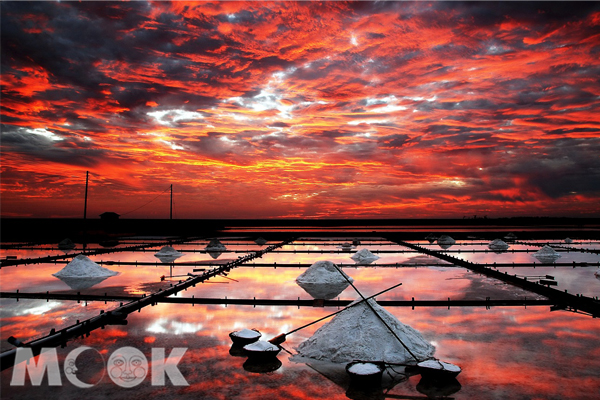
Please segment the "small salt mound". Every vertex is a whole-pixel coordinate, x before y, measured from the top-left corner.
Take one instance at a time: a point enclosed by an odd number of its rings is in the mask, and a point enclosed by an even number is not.
[[[513,241],[517,239],[517,236],[513,233],[511,232],[509,233],[503,238],[509,241]]]
[[[206,246],[205,250],[211,250],[209,251],[218,250],[226,250],[226,248],[218,239],[214,239],[209,242],[210,243]]]
[[[433,235],[433,233],[431,233],[424,238],[429,241],[431,243],[435,242],[438,238],[437,236]]]
[[[446,249],[450,247],[455,244],[455,240],[451,237],[447,235],[443,235],[438,238],[437,243],[441,248]]]
[[[259,332],[245,328],[239,331],[235,332],[234,331],[234,335],[241,338],[250,339],[262,336]]]
[[[280,349],[277,346],[265,341],[259,341],[252,343],[245,346],[244,347],[245,350],[252,351],[276,351]]]
[[[564,239],[564,241],[566,244],[570,244],[574,242],[573,241],[571,238],[567,237],[568,238]]]
[[[368,250],[369,249],[364,248],[354,254],[354,255],[350,257],[357,262],[364,263],[369,263],[374,261],[380,258],[380,257],[374,254]]]
[[[555,251],[551,246],[545,245],[544,247],[532,255],[535,257],[540,261],[543,262],[553,262],[557,259],[561,257],[561,255]]]
[[[328,323],[319,328],[312,337],[300,344],[297,349],[301,356],[338,363],[367,359],[395,363],[404,363],[416,361],[398,340],[394,336],[365,302],[346,309],[337,315]],[[426,341],[417,330],[402,323],[394,316],[371,299],[369,303],[377,313],[418,359],[426,359],[431,357],[435,351],[435,347]]]
[[[171,246],[165,246],[158,252],[154,255],[158,257],[163,256],[182,256],[183,254],[177,251]]]
[[[379,373],[381,370],[376,364],[368,363],[357,363],[353,365],[347,370],[350,372],[357,375],[370,375]]]
[[[62,270],[52,275],[58,277],[82,278],[97,277],[105,277],[117,275],[118,272],[102,267],[88,258],[87,256],[82,255],[78,255],[66,266]]]
[[[318,261],[311,265],[307,270],[297,277],[296,282],[299,283],[332,283],[347,282],[346,277],[352,282],[354,280],[342,271],[337,269],[334,262],[322,260],[323,261]]]
[[[261,246],[267,243],[267,240],[261,237],[260,237],[255,240],[255,243]]]
[[[342,271],[337,269],[335,264],[330,261],[318,261],[296,278],[296,283],[314,298],[319,299],[332,299],[338,295],[350,285],[348,281],[353,282],[353,279]]]
[[[59,249],[64,250],[71,250],[75,248],[76,246],[74,242],[71,239],[67,238],[63,240],[58,244]]]
[[[500,250],[506,250],[510,247],[509,246],[507,243],[500,239],[494,239],[488,246],[488,248],[495,251]]]

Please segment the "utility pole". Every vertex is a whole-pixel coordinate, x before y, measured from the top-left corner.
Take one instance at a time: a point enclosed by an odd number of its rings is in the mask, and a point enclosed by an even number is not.
[[[84,220],[86,220],[87,212],[87,201],[88,187],[89,171],[86,171],[86,180],[85,193],[84,212]]]
[[[170,218],[172,221],[172,215],[173,197],[173,186],[171,183],[170,188]]]

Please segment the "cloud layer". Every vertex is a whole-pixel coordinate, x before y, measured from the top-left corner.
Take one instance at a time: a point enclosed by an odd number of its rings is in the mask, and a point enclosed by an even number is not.
[[[2,2],[1,42],[2,46],[2,216],[81,216],[85,171],[91,171],[89,216],[108,210],[125,213],[149,201],[173,183],[176,218],[349,217],[459,217],[476,214],[493,217],[517,215],[599,216],[600,183],[600,4],[593,2],[322,2],[196,2]],[[168,197],[163,196],[129,217],[168,217]]]

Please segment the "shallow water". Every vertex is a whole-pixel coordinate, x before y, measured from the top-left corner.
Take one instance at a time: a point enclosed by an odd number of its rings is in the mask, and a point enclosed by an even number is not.
[[[294,362],[284,350],[279,354],[280,368],[268,373],[251,372],[245,358],[230,354],[231,344],[228,333],[244,328],[257,328],[266,340],[339,310],[334,307],[261,306],[243,305],[200,305],[159,303],[127,316],[127,326],[111,326],[93,331],[89,337],[70,341],[67,347],[56,349],[61,363],[70,351],[80,346],[89,346],[95,351],[81,367],[95,386],[89,389],[78,388],[62,376],[62,385],[49,390],[46,380],[40,387],[27,382],[23,387],[10,385],[13,369],[2,371],[2,399],[73,398],[132,398],[258,399],[281,398],[341,399],[357,397],[346,381],[317,363]],[[550,306],[509,307],[385,307],[402,322],[415,328],[436,347],[436,357],[460,366],[463,371],[458,377],[461,388],[450,396],[457,399],[532,399],[595,399],[600,391],[600,323],[591,317],[565,311],[550,311]],[[357,249],[408,251],[400,253],[382,253],[373,267],[344,267],[363,295],[369,296],[402,281],[402,286],[380,296],[379,300],[421,300],[468,299],[472,300],[538,298],[539,296],[452,265],[383,267],[376,264],[439,262],[388,242],[370,241]],[[53,328],[59,328],[117,307],[117,303],[14,299],[0,299],[1,350],[13,348],[6,340],[11,334],[26,342],[45,335]],[[233,269],[226,278],[218,277],[180,293],[177,297],[259,299],[312,299],[294,281],[305,268],[259,267],[249,265]],[[103,265],[120,273],[80,293],[148,294],[186,277],[160,280],[161,275],[184,275],[193,270],[193,266],[177,266],[177,262],[214,261],[206,252],[188,252],[171,266],[157,261],[153,255],[161,246],[148,251],[130,251],[90,257],[94,260],[157,262],[153,266]],[[166,386],[153,386],[149,377],[130,390],[116,385],[108,376],[106,363],[112,351],[125,346],[137,348],[150,360],[153,348],[165,348],[167,355],[176,346],[188,349],[177,365],[190,386],[173,386],[168,379]],[[1,291],[77,293],[52,275],[66,265],[53,263],[0,268]],[[298,252],[269,253],[255,263],[307,265],[321,259],[352,265],[351,252],[337,253],[340,242],[326,244],[308,240],[282,248]],[[600,280],[593,279],[594,268],[537,267],[533,268],[518,267],[506,269],[513,274],[555,275],[559,290],[577,291],[590,296],[600,296]],[[466,253],[452,254],[474,262],[531,262],[531,253]],[[388,393],[388,398],[425,397],[420,376],[416,375],[394,385]],[[288,336],[284,346],[290,352],[323,325],[323,321]],[[242,251],[252,251],[261,247],[238,240],[226,247]],[[198,241],[191,244],[173,246],[178,250],[202,250],[208,242]],[[354,299],[359,296],[351,286],[338,295],[342,299]],[[9,252],[22,257],[38,256],[37,250],[13,250]],[[595,255],[569,252],[560,254],[576,259]],[[235,259],[244,253],[224,253],[217,259]],[[381,398],[381,391],[366,398]],[[467,247],[483,250],[484,244]],[[302,253],[309,249],[325,253]]]

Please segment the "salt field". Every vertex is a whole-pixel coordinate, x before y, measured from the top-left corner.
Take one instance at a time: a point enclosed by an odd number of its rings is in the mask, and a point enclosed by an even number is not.
[[[388,226],[380,231],[341,228],[334,233],[306,227],[267,230],[245,227],[224,229],[219,234],[191,237],[161,236],[122,236],[111,247],[75,242],[75,249],[60,250],[57,243],[4,242],[0,253],[2,381],[2,399],[129,398],[259,399],[270,398],[334,399],[435,398],[446,396],[457,399],[596,399],[600,392],[600,313],[600,281],[594,274],[600,270],[600,245],[595,232],[582,232],[569,243],[538,232],[505,242],[507,246],[489,248],[494,239],[503,239],[507,232],[468,232],[463,229],[445,230],[454,242],[430,243],[425,228],[415,229],[409,239]],[[97,328],[80,331],[54,344],[60,370],[60,385],[51,385],[47,376],[37,383],[27,377],[22,385],[14,383],[17,367],[5,363],[18,340],[28,346],[68,327],[76,327],[103,315],[108,316]],[[143,361],[128,388],[114,382],[116,353],[133,348]],[[460,374],[448,380],[431,379],[417,369],[409,353],[415,351],[418,361],[434,358]],[[346,369],[349,360],[358,357],[354,376],[385,368],[374,386],[358,386]],[[155,379],[157,360],[153,358],[158,348],[167,356],[183,349],[161,381]],[[257,340],[251,348],[263,353],[276,348],[278,354],[258,358],[232,342],[232,331],[245,340]],[[318,283],[319,273],[306,273],[313,264],[322,268],[325,286],[339,291],[305,290],[302,285]],[[543,262],[532,256],[547,244],[559,255],[553,262]],[[376,309],[398,334],[406,353],[373,315]],[[67,367],[75,349],[83,349],[76,361],[77,381]],[[76,268],[77,278],[61,279],[59,271]],[[268,341],[283,334],[284,338],[277,347]],[[95,266],[87,278],[82,262]],[[371,301],[373,309],[360,299],[379,294]],[[147,299],[139,309],[128,305]],[[360,304],[346,309],[353,300]]]

